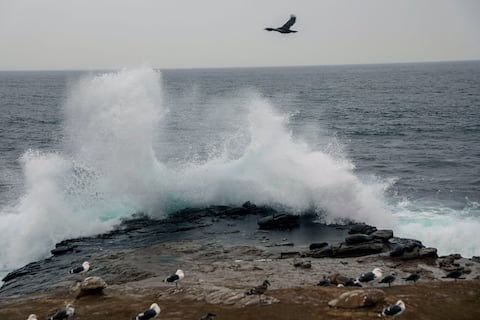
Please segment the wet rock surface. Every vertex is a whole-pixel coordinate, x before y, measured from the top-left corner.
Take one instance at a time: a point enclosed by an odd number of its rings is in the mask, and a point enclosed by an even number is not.
[[[391,257],[390,253],[394,245],[402,245],[404,252],[410,244],[419,250],[427,250],[416,240],[392,238],[384,239],[372,236],[377,230],[370,232],[371,240],[358,244],[372,243],[381,244],[383,249],[378,253],[352,257],[334,257],[334,249],[347,245],[344,240],[348,235],[348,228],[312,223],[311,219],[300,219],[298,228],[287,230],[262,230],[258,228],[258,219],[271,214],[271,209],[263,212],[253,204],[238,210],[223,206],[183,210],[184,217],[169,217],[163,220],[153,220],[140,215],[109,233],[93,237],[63,241],[61,246],[75,246],[73,250],[28,265],[11,273],[0,291],[0,319],[25,319],[25,313],[49,314],[68,300],[76,305],[76,319],[109,319],[130,318],[154,302],[159,302],[164,317],[170,319],[195,319],[212,310],[223,319],[256,319],[260,316],[271,319],[291,319],[329,316],[340,319],[366,319],[374,317],[383,302],[371,307],[365,306],[359,314],[356,309],[330,308],[328,302],[359,287],[338,288],[332,283],[343,284],[376,267],[381,267],[385,275],[395,272],[397,278],[391,288],[375,280],[360,290],[379,289],[386,293],[385,304],[392,304],[400,297],[406,301],[409,319],[430,319],[422,307],[424,296],[441,305],[447,305],[440,314],[435,313],[435,319],[448,319],[453,316],[452,304],[465,309],[463,319],[477,319],[480,294],[480,262],[457,255],[409,259]],[[102,289],[103,295],[79,295],[69,289],[79,276],[69,275],[68,270],[86,260],[92,265],[85,277],[99,277],[109,285]],[[262,297],[245,295],[245,290],[259,284],[266,279],[272,284]],[[180,268],[185,271],[185,278],[177,285],[162,282],[164,278]],[[464,280],[443,278],[451,268],[461,269]],[[420,278],[414,285],[404,280],[412,273],[420,274]],[[330,279],[332,284],[325,287],[316,286],[323,279]],[[317,258],[315,252],[330,252]],[[221,212],[239,213],[228,217]],[[456,292],[450,295],[449,285]],[[288,246],[276,245],[288,242]]]

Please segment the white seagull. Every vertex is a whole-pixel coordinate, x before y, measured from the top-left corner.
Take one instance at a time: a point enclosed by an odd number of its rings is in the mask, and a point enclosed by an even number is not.
[[[403,313],[406,309],[406,307],[403,301],[402,300],[398,300],[396,303],[396,304],[389,306],[383,309],[381,313],[378,314],[379,317],[386,316],[397,316]]]
[[[35,314],[30,314],[27,319],[28,320],[38,320],[37,315]]]
[[[377,267],[378,268],[375,268],[370,272],[365,273],[361,275],[358,279],[359,282],[365,282],[367,283],[372,281],[378,278],[382,277],[382,269]]]
[[[173,283],[171,282],[175,283],[177,289],[178,287],[178,281],[182,280],[184,278],[184,274],[183,270],[179,269],[174,273],[176,274],[171,275],[164,279],[164,282]]]
[[[138,320],[147,320],[152,319],[158,316],[158,315],[161,311],[160,307],[156,303],[152,303],[154,304],[151,304],[150,308],[141,313],[137,315],[135,319]]]
[[[48,318],[48,320],[65,320],[67,319],[74,314],[75,308],[74,310],[74,305],[70,304],[67,304],[65,309],[60,310]]]
[[[82,275],[89,271],[90,267],[90,265],[88,261],[84,261],[81,266],[77,266],[77,267],[73,268],[68,272],[71,274],[78,274]]]

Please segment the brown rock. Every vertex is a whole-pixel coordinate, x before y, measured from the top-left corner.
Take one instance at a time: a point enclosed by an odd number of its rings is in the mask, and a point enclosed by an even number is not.
[[[106,282],[100,277],[96,276],[86,277],[82,282],[78,281],[73,284],[70,290],[77,298],[83,296],[90,295],[99,294],[103,293],[103,291],[107,286]]]
[[[352,309],[366,307],[374,305],[384,300],[386,295],[384,291],[379,289],[369,289],[365,290],[355,290],[346,292],[340,295],[339,297],[328,302],[329,307],[341,308],[345,308]]]

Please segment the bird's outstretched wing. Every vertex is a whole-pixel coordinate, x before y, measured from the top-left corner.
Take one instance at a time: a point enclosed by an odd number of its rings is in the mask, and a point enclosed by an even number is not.
[[[296,20],[296,16],[295,15],[291,15],[289,20],[280,28],[283,29],[287,29],[287,30],[294,24]]]

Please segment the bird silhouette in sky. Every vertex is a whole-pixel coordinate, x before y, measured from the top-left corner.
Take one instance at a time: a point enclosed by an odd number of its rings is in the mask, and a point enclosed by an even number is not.
[[[269,27],[265,28],[265,30],[270,31],[277,31],[277,32],[286,34],[287,33],[294,33],[298,31],[292,30],[290,28],[296,21],[296,16],[292,14],[290,17],[290,19],[282,26],[278,28],[271,28]]]

